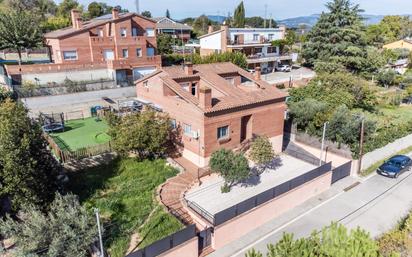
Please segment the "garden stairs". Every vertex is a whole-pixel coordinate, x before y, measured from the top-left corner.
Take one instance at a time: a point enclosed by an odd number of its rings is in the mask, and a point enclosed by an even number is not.
[[[186,225],[193,224],[194,222],[190,215],[185,209],[183,205],[183,195],[192,185],[198,181],[198,167],[192,163],[188,160],[182,157],[179,157],[173,160],[185,169],[184,171],[174,177],[169,179],[162,185],[160,189],[159,196],[161,201],[167,208],[170,212],[178,218]]]

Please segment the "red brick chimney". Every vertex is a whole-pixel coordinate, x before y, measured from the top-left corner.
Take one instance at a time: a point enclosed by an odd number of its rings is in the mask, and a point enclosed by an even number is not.
[[[79,10],[73,9],[71,11],[71,15],[72,27],[75,29],[79,29],[79,27],[78,20],[82,18],[80,18],[80,14]]]
[[[210,88],[204,86],[200,86],[199,89],[199,101],[200,107],[204,109],[213,107],[212,106],[212,93]]]
[[[255,79],[257,80],[261,80],[261,68],[260,67],[256,67],[255,70]]]
[[[185,74],[189,76],[193,75],[193,64],[189,62],[187,63],[186,63],[184,67],[185,73]]]
[[[118,19],[119,17],[119,10],[117,8],[113,8],[112,11],[112,19]]]
[[[213,33],[213,27],[214,26],[210,25],[208,27],[208,34]]]

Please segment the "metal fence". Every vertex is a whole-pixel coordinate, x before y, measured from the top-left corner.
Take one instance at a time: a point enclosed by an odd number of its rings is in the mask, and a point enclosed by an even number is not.
[[[212,224],[216,226],[221,224],[254,208],[266,202],[284,194],[298,187],[323,175],[332,170],[331,161],[313,170],[299,176],[293,179],[267,190],[255,196],[241,202],[231,207],[219,212],[214,215]]]
[[[193,224],[173,234],[155,242],[154,243],[128,255],[125,257],[154,257],[159,255],[167,251],[188,241],[195,237],[196,237],[196,226]]]
[[[350,175],[352,166],[352,161],[350,161],[340,166],[333,169],[332,175],[332,179],[331,184],[335,183],[340,180]]]

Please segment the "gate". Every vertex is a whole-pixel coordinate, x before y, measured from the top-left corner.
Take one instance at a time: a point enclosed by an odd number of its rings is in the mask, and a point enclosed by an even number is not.
[[[333,184],[342,179],[350,175],[351,171],[352,163],[352,161],[350,161],[346,163],[334,169],[333,168],[332,177],[332,181],[331,183]]]
[[[198,235],[199,241],[198,239],[199,247],[199,252],[201,252],[206,248],[211,245],[211,236],[213,232],[213,227],[210,227],[198,233]]]

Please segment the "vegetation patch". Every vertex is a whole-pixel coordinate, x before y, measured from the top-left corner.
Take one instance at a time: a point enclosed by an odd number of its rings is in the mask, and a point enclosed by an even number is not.
[[[81,203],[89,209],[95,208],[99,209],[103,220],[104,234],[104,243],[111,256],[116,257],[124,256],[129,244],[131,235],[138,232],[140,241],[138,248],[146,246],[160,239],[181,229],[183,226],[175,217],[158,207],[148,220],[149,214],[159,205],[155,199],[155,192],[157,187],[171,177],[175,176],[179,171],[167,166],[164,160],[148,160],[140,161],[128,158],[126,159],[118,159],[106,165],[91,168],[78,172],[70,174],[70,188],[72,192],[78,195]]]

